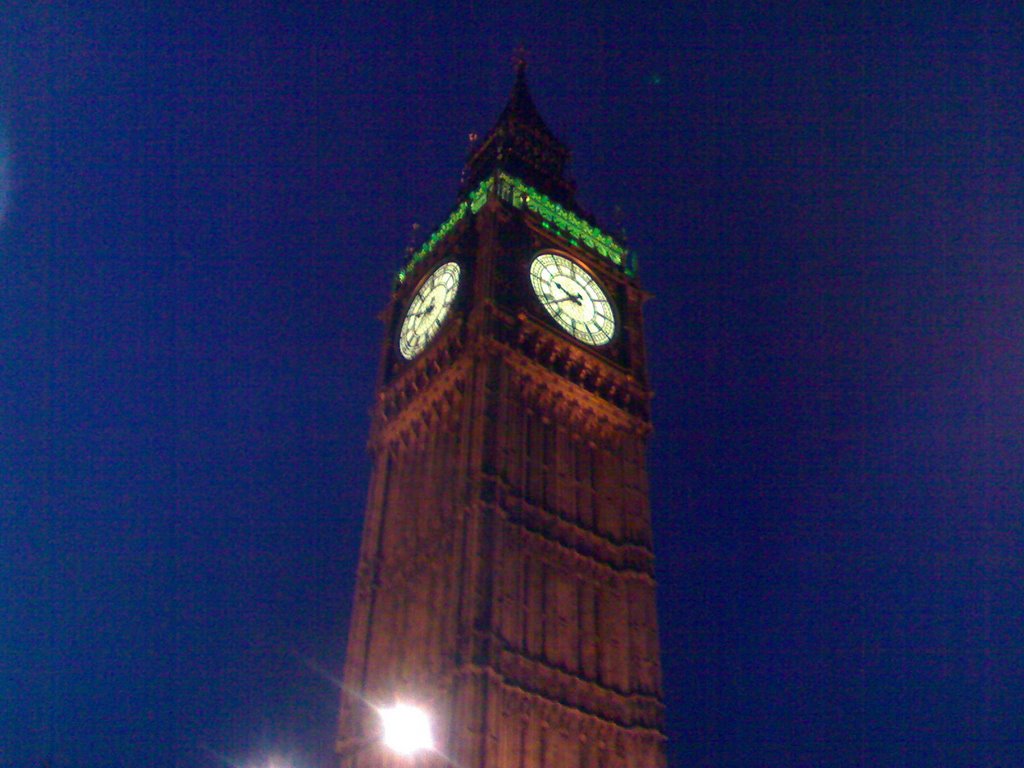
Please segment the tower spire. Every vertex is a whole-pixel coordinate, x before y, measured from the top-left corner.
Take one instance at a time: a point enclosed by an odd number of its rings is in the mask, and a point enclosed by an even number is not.
[[[525,72],[527,61],[527,51],[524,45],[520,44],[513,53],[511,59],[517,74],[517,76]]]
[[[533,100],[527,84],[525,51],[521,46],[513,56],[515,79],[509,99],[494,125],[479,145],[474,148],[467,163],[462,192],[466,193],[475,188],[482,180],[496,171],[504,171],[541,191],[568,207],[574,208],[575,185],[565,174],[571,155],[569,150],[546,125]]]

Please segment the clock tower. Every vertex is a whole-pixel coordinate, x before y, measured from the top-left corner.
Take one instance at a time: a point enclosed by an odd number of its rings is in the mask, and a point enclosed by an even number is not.
[[[570,154],[543,122],[530,96],[521,62],[510,99],[490,132],[471,150],[454,211],[400,269],[384,316],[385,332],[369,446],[372,468],[346,657],[337,749],[341,768],[399,765],[380,745],[376,708],[402,702],[429,711],[436,751],[415,757],[420,764],[487,768],[663,768],[665,761],[652,539],[644,449],[651,430],[642,320],[643,293],[629,252],[576,204],[574,185],[565,174]]]

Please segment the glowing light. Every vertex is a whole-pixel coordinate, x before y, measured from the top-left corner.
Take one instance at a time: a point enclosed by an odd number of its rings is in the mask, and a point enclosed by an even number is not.
[[[200,749],[228,768],[294,768],[296,763],[288,758],[278,754],[272,754],[256,759],[244,762],[232,758],[204,745],[199,745]]]
[[[406,704],[397,704],[393,707],[377,709],[382,721],[384,745],[401,755],[411,755],[420,751],[433,750],[434,744],[428,716],[422,709]]]
[[[543,220],[542,225],[558,234],[573,245],[582,245],[590,250],[599,254],[621,268],[628,274],[633,275],[635,266],[628,260],[629,252],[610,236],[520,180],[503,173],[499,175],[498,195],[517,208],[526,208],[539,215]]]
[[[492,179],[486,179],[477,189],[470,193],[468,200],[460,203],[448,218],[427,240],[413,255],[403,269],[398,272],[398,281],[403,282],[413,266],[427,256],[448,233],[468,214],[478,212],[486,201],[489,190],[493,183]]]
[[[497,196],[517,209],[526,208],[540,217],[542,226],[556,234],[574,246],[584,247],[610,261],[632,277],[636,271],[635,257],[613,238],[579,216],[520,180],[505,173],[498,173]],[[403,282],[416,264],[428,256],[441,241],[468,215],[476,214],[484,205],[494,185],[494,179],[487,178],[461,202],[442,225],[420,246],[397,275],[398,283]]]
[[[291,760],[280,755],[270,755],[263,762],[259,762],[254,765],[253,768],[294,768],[295,763]]]

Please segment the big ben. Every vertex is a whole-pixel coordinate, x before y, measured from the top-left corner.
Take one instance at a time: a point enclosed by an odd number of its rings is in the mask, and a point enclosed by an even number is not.
[[[369,445],[372,467],[344,672],[338,747],[341,768],[398,764],[378,745],[376,708],[403,702],[429,711],[435,750],[415,758],[422,764],[482,768],[661,768],[665,762],[652,538],[645,453],[651,428],[642,318],[644,298],[630,252],[579,207],[567,170],[569,151],[549,130],[534,106],[520,62],[510,99],[492,129],[471,151],[452,213],[401,268],[384,315],[385,333]]]

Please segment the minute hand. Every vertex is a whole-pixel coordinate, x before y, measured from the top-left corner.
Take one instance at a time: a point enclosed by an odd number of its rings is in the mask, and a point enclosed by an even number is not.
[[[428,314],[433,311],[434,305],[432,304],[420,312],[412,312],[408,313],[407,317],[416,317]]]
[[[582,295],[578,293],[575,294],[571,293],[558,282],[554,282],[554,285],[561,291],[566,294],[566,297],[557,301],[571,300],[578,305],[582,305]]]

